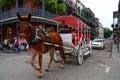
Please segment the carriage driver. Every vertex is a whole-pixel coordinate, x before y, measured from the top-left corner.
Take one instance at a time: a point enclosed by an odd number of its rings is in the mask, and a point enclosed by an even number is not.
[[[44,25],[40,24],[39,23],[38,28],[41,32],[42,30],[42,32],[45,36],[46,37],[45,41],[50,42],[50,38],[48,34],[48,33],[43,30],[43,26]]]
[[[39,30],[42,31],[43,31],[43,25],[41,24],[39,24],[38,27]]]

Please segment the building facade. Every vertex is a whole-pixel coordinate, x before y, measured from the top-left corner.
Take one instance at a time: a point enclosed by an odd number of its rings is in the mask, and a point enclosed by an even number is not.
[[[44,26],[48,26],[50,25],[55,26],[59,24],[59,23],[53,20],[50,19],[57,16],[66,15],[71,15],[75,16],[81,20],[85,23],[92,28],[94,28],[98,27],[97,24],[97,22],[93,19],[95,19],[95,15],[91,10],[90,8],[85,7],[83,3],[79,0],[53,0],[54,2],[51,0],[15,0],[8,2],[5,3],[7,4],[4,4],[1,2],[4,0],[0,0],[0,43],[4,43],[2,42],[6,39],[13,38],[18,35],[18,27],[19,21],[16,16],[17,11],[21,15],[28,15],[26,14],[31,13],[32,17],[31,22],[33,26],[37,26],[42,23]],[[59,8],[54,7],[57,5]],[[52,2],[51,4],[47,4],[51,2],[50,1]],[[96,31],[92,31],[90,32],[94,32]],[[90,29],[93,30],[95,29]]]
[[[39,2],[32,2],[32,0],[31,1],[29,0],[13,0],[16,1],[12,3],[8,5],[9,4],[3,5],[2,6],[2,1],[0,0],[0,6],[1,4],[0,9],[0,43],[3,44],[3,41],[6,39],[12,39],[16,36],[18,35],[18,26],[19,22],[16,16],[17,12],[21,14],[19,15],[28,15],[26,14],[31,13],[32,17],[31,22],[33,26],[37,26],[42,23],[42,24],[46,24],[46,26],[53,25],[53,26],[58,24],[59,23],[50,19],[56,16],[56,14],[54,14],[46,10],[45,9],[45,4],[44,0],[39,0]]]

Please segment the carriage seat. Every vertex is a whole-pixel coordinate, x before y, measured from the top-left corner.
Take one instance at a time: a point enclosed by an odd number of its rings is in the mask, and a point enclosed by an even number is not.
[[[69,34],[60,34],[62,38],[63,42],[63,46],[65,47],[74,48],[74,46],[72,42],[72,34],[71,33]]]

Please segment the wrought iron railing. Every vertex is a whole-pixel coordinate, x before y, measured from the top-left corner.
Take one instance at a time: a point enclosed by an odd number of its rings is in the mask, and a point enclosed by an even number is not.
[[[44,11],[40,9],[32,8],[18,8],[16,9],[4,12],[0,14],[0,20],[7,19],[8,18],[15,17],[17,12],[22,15],[28,15],[26,14],[31,13],[32,16],[37,16],[47,18],[49,19],[50,18],[56,17],[56,15],[51,13],[47,11]]]

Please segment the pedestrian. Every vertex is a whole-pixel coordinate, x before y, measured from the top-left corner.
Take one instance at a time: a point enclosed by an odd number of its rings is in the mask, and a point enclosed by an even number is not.
[[[18,39],[18,52],[22,51],[21,50],[21,41],[19,37]]]
[[[114,44],[116,44],[118,40],[118,38],[116,36],[114,39]]]
[[[14,47],[16,52],[18,52],[18,48],[19,42],[18,41],[18,37],[15,37],[14,40]]]
[[[9,45],[8,39],[5,39],[3,44],[3,48],[8,49]]]

